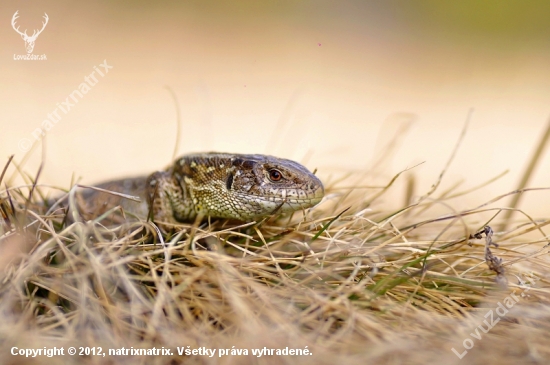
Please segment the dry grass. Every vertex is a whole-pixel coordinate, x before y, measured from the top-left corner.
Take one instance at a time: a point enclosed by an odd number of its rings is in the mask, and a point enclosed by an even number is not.
[[[550,357],[547,335],[550,330],[548,236],[543,232],[550,218],[535,220],[519,213],[506,231],[501,231],[502,199],[496,197],[483,206],[464,211],[453,211],[453,199],[460,199],[461,193],[449,191],[436,196],[436,188],[411,204],[396,210],[386,209],[391,183],[384,189],[348,188],[365,184],[369,177],[353,175],[327,182],[327,197],[318,207],[303,213],[246,224],[223,221],[206,222],[199,225],[182,225],[182,230],[174,237],[158,237],[150,222],[106,228],[102,219],[64,224],[59,216],[36,213],[32,206],[41,200],[41,188],[30,185],[0,192],[2,220],[0,230],[0,310],[3,319],[0,323],[0,364],[64,364],[72,362],[89,364],[270,363],[361,364],[370,363],[452,363],[460,361],[451,348],[462,354],[464,339],[474,344],[462,360],[471,363],[545,363]],[[14,348],[70,347],[101,347],[103,352],[121,348],[171,348],[173,356],[72,356],[26,358],[9,353]],[[481,340],[472,337],[491,309],[496,321],[496,307],[512,292],[520,299],[487,334],[478,329]],[[177,348],[247,349],[250,355],[204,356],[178,356]],[[308,349],[312,356],[252,356],[252,349]],[[481,232],[487,224],[496,230],[489,239]],[[442,216],[441,206],[451,213]],[[486,245],[492,240],[498,247]]]

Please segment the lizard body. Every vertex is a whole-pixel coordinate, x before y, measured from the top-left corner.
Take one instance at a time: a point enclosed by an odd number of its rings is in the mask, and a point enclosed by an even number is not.
[[[85,219],[96,217],[117,206],[121,206],[124,211],[140,219],[146,219],[150,213],[155,222],[171,224],[192,221],[198,217],[227,218],[248,221],[262,218],[276,212],[289,212],[309,208],[319,203],[324,195],[324,189],[320,180],[303,166],[294,161],[263,155],[245,155],[221,153],[202,153],[182,156],[164,171],[158,171],[148,176],[116,180],[97,185],[102,189],[140,197],[141,203],[104,192],[91,189],[82,190],[77,195],[78,206],[81,214]]]

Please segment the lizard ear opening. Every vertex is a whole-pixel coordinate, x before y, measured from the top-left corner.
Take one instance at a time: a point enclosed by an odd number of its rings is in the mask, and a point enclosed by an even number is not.
[[[233,173],[229,173],[229,174],[226,181],[226,186],[227,190],[231,190],[233,182]]]

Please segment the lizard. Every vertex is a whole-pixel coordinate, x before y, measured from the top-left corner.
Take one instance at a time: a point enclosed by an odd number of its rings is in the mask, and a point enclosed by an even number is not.
[[[87,220],[96,217],[119,205],[127,213],[141,220],[151,218],[155,223],[172,225],[207,218],[225,218],[246,221],[261,219],[275,213],[286,213],[313,207],[321,201],[324,195],[324,188],[322,182],[304,166],[294,161],[261,154],[236,154],[211,152],[185,155],[177,159],[167,169],[143,176],[109,181],[94,186],[103,190],[85,189],[77,191],[76,200],[80,215]],[[110,191],[138,197],[139,202],[106,192]]]

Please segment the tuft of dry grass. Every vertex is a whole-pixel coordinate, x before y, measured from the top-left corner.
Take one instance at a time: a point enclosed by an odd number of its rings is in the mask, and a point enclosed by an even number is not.
[[[280,216],[246,224],[220,220],[180,226],[175,235],[162,238],[152,223],[146,222],[108,226],[108,215],[91,221],[70,222],[58,210],[56,214],[42,210],[43,188],[29,180],[28,184],[0,191],[0,315],[0,364],[122,364],[301,363],[305,364],[424,363],[454,363],[460,361],[459,354],[470,363],[545,363],[550,357],[547,334],[550,329],[549,259],[550,240],[544,230],[550,218],[534,219],[520,210],[505,232],[485,227],[500,227],[507,208],[499,205],[508,193],[469,210],[455,211],[452,202],[467,193],[448,191],[436,196],[435,189],[398,209],[388,210],[389,193],[399,174],[381,189],[361,188],[369,181],[365,174],[354,174],[327,180],[326,198],[319,206],[293,216]],[[63,347],[66,355],[28,357],[11,355],[14,349]],[[173,355],[111,355],[109,350],[167,348]],[[307,350],[311,355],[253,355],[252,349],[288,349]],[[178,355],[178,349],[216,349],[215,355]],[[501,318],[497,310],[513,293],[518,299]],[[88,355],[67,356],[69,346],[88,351]],[[485,333],[479,326],[488,329],[489,314],[499,321]],[[105,356],[89,353],[101,349]]]

